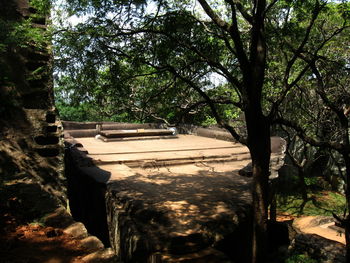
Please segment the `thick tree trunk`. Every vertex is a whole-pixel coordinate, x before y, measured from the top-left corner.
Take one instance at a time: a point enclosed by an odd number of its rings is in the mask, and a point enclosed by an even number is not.
[[[254,105],[252,104],[246,112],[246,119],[248,135],[248,146],[250,150],[252,160],[253,172],[253,187],[252,191],[254,219],[253,228],[252,259],[252,263],[266,262],[267,248],[267,231],[268,209],[268,183],[269,171],[270,149],[270,135],[269,124],[267,120],[263,115],[260,109],[259,105]]]

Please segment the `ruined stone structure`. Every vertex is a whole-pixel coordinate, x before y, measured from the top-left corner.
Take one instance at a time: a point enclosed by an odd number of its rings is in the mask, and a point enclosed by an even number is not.
[[[106,245],[110,245],[116,253],[117,258],[124,262],[249,262],[251,211],[250,179],[238,175],[238,170],[246,165],[250,160],[248,149],[242,145],[232,142],[214,139],[218,137],[229,139],[221,131],[211,130],[193,127],[189,129],[179,128],[192,134],[181,134],[169,136],[166,130],[155,124],[82,123],[67,122],[63,124],[65,128],[66,158],[66,173],[68,180],[71,211],[76,220],[84,222],[89,232],[99,237]],[[98,134],[111,137],[106,139],[93,138]],[[134,133],[129,137],[120,136],[124,134]],[[148,134],[151,127],[153,132]]]
[[[29,181],[39,185],[41,189],[62,202],[66,201],[63,174],[63,143],[61,137],[62,130],[54,107],[52,73],[52,59],[49,44],[37,43],[30,38],[22,37],[21,32],[15,34],[16,26],[31,19],[29,26],[44,34],[46,29],[46,18],[38,14],[37,10],[29,6],[28,0],[8,0],[0,2],[1,35],[3,44],[0,56],[1,73],[0,84],[0,170],[1,180],[14,179]]]

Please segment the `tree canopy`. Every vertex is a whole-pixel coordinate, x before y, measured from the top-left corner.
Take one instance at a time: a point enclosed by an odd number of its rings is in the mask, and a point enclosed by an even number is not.
[[[346,85],[349,78],[349,14],[350,6],[348,1],[337,2],[318,0],[226,1],[160,1],[70,1],[65,10],[66,14],[79,16],[82,21],[74,26],[64,23],[54,36],[57,62],[57,102],[65,109],[83,107],[96,110],[92,116],[78,116],[79,120],[98,117],[116,120],[139,121],[159,120],[169,123],[183,122],[208,123],[214,119],[217,124],[227,129],[235,139],[249,147],[253,165],[253,192],[254,214],[252,262],[264,262],[266,247],[267,209],[271,127],[278,125],[291,128],[298,137],[315,146],[323,146],[337,151],[347,164],[348,182],[350,175],[348,120],[349,92]],[[239,129],[236,120],[244,116],[246,129]],[[346,236],[350,240],[349,228]]]

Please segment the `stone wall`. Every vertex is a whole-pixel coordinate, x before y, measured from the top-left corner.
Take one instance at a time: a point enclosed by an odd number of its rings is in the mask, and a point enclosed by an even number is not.
[[[105,196],[106,192],[106,185],[97,181],[90,177],[83,171],[82,167],[89,167],[93,165],[87,157],[84,151],[76,141],[67,139],[66,142],[65,167],[65,173],[68,185],[68,195],[71,213],[75,221],[83,222],[89,233],[96,236],[103,242],[106,247],[110,246],[106,214]]]
[[[21,35],[14,39],[10,37],[16,30],[15,26],[31,18],[31,27],[36,29],[39,34],[45,34],[46,26],[46,20],[44,16],[40,16],[37,10],[29,6],[28,0],[9,0],[0,2],[0,20],[3,27],[1,34],[3,46],[0,55],[1,73],[0,88],[0,172],[2,181],[15,179],[28,180],[39,184],[43,191],[48,192],[56,199],[64,203],[66,199],[65,181],[63,177],[63,151],[62,128],[54,106],[52,72],[52,58],[49,44],[37,43],[33,40],[25,38],[21,39]]]
[[[146,123],[142,124],[134,123],[126,123],[104,122],[82,122],[66,121],[62,122],[64,128],[66,132],[65,133],[67,137],[71,136],[75,138],[88,137],[93,137],[98,134],[99,130],[114,130],[135,129],[144,129],[161,128],[162,124]]]

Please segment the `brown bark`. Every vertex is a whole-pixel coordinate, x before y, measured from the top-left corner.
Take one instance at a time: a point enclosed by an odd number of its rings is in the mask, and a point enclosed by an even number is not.
[[[260,106],[260,103],[256,104],[254,103],[249,105],[248,109],[246,112],[246,119],[248,135],[248,146],[250,150],[252,160],[253,172],[253,187],[252,191],[253,203],[253,215],[254,217],[253,224],[252,263],[266,262],[267,248],[267,231],[268,209],[268,183],[269,171],[270,149],[270,133],[269,124],[266,118],[262,114]]]
[[[267,246],[268,242],[267,235],[268,205],[268,189],[269,165],[271,148],[270,139],[270,125],[269,121],[263,114],[261,103],[262,99],[261,95],[264,83],[266,62],[266,47],[264,23],[264,15],[266,4],[265,0],[255,1],[252,25],[249,64],[248,70],[243,63],[242,68],[244,79],[244,92],[243,96],[246,101],[245,115],[248,137],[248,145],[252,159],[253,175],[253,188],[252,192],[253,202],[253,232],[252,255],[252,263],[259,263],[266,262],[267,254]]]

